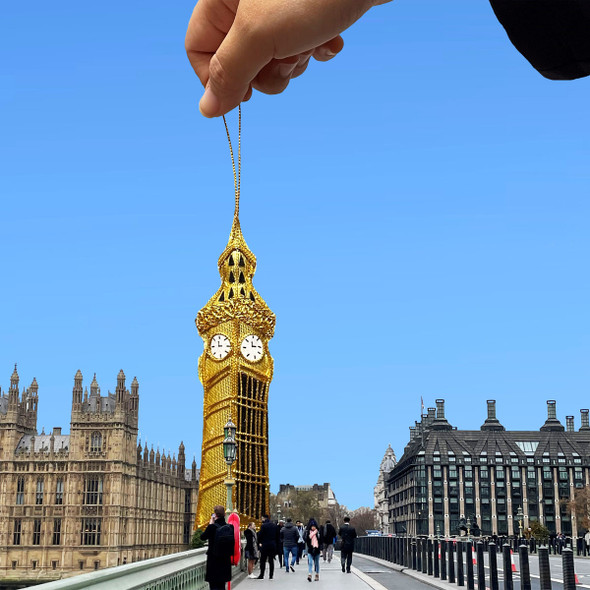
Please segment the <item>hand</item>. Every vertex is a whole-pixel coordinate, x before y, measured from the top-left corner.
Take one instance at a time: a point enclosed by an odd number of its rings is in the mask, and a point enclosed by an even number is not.
[[[193,68],[206,89],[200,102],[201,113],[208,117],[221,116],[237,106],[241,102],[250,98],[253,88],[268,94],[282,93],[291,80],[305,71],[312,56],[319,61],[328,61],[344,48],[341,34],[374,5],[384,3],[390,0],[199,0],[190,19],[185,41],[187,54]]]
[[[216,520],[215,515],[212,515],[210,519],[209,524],[214,524]]]

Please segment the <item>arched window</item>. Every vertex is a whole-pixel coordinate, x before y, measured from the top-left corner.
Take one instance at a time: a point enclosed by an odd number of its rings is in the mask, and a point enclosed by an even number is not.
[[[94,432],[91,437],[91,441],[90,450],[92,452],[100,452],[102,449],[102,437],[101,433],[97,432]]]

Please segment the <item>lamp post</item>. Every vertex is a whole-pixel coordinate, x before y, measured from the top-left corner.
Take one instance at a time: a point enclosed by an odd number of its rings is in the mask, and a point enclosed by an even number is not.
[[[522,510],[522,506],[519,506],[517,512],[516,516],[519,524],[519,540],[522,538],[523,534],[523,521],[524,515]]]
[[[228,467],[228,474],[224,482],[227,488],[227,512],[233,512],[232,489],[235,483],[235,479],[232,478],[231,469],[232,464],[235,462],[236,456],[237,446],[235,438],[236,431],[236,427],[230,416],[229,420],[224,427],[223,454]]]

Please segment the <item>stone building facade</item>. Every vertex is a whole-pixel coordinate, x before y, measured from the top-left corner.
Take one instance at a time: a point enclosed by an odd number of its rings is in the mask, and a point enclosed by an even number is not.
[[[374,500],[377,525],[380,531],[385,534],[394,533],[392,526],[390,531],[389,510],[387,488],[387,481],[389,474],[396,465],[397,461],[394,450],[389,445],[381,462],[377,484],[374,488]]]
[[[127,563],[187,549],[192,533],[198,490],[198,472],[194,461],[190,470],[185,470],[184,444],[179,445],[178,457],[142,446],[138,439],[139,385],[135,377],[128,391],[123,371],[118,372],[115,393],[102,396],[95,375],[89,389],[83,389],[83,378],[80,370],[75,374],[72,401],[70,434],[62,434],[61,428],[54,428],[51,433],[37,432],[38,385],[35,379],[29,387],[19,392],[19,376],[15,365],[8,392],[0,392],[0,586],[27,580],[44,581],[66,577],[87,571]]]
[[[506,431],[496,416],[495,400],[487,401],[487,417],[479,430],[457,430],[445,418],[444,400],[440,399],[410,430],[410,440],[399,462],[389,475],[387,485],[390,519],[395,533],[415,535],[454,535],[459,533],[460,526],[469,520],[472,533],[479,528],[482,535],[516,535],[520,534],[519,509],[523,512],[522,525],[525,530],[533,520],[541,521],[552,534],[578,535],[576,519],[568,507],[577,490],[590,486],[590,429],[588,408],[581,410],[581,427],[574,430],[574,416],[567,416],[565,428],[557,418],[555,400],[547,401],[547,419],[538,431]]]
[[[291,507],[294,498],[298,492],[312,492],[317,500],[320,510],[325,510],[336,507],[338,504],[336,497],[329,483],[306,485],[296,486],[288,483],[286,484],[280,484],[276,499],[283,508],[287,508]]]

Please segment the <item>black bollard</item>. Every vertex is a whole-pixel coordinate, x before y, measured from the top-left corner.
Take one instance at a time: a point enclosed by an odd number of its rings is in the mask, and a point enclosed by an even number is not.
[[[428,575],[432,576],[433,574],[433,543],[431,539],[428,539],[427,544],[427,571]]]
[[[467,583],[468,590],[474,590],[474,579],[473,556],[473,545],[470,539],[466,544],[466,551],[465,549],[466,559]]]
[[[478,589],[479,590],[486,590],[485,572],[484,555],[484,544],[481,540],[476,544],[477,562]]]
[[[422,540],[422,573],[427,573],[427,541],[424,537]]]
[[[440,572],[439,547],[440,547],[438,539],[433,540],[433,565],[434,577],[439,578],[440,576]]]
[[[411,545],[411,549],[412,569],[415,570],[417,569],[417,560],[416,541],[412,539]]]
[[[490,574],[490,590],[499,590],[498,580],[497,559],[497,548],[495,543],[491,542],[488,545],[489,564]]]
[[[539,562],[540,590],[551,590],[552,586],[550,574],[549,553],[549,548],[545,546],[538,547]]]
[[[503,567],[504,573],[504,590],[514,590],[513,575],[511,561],[511,546],[507,543],[503,545]]]
[[[531,583],[529,563],[527,546],[523,544],[519,548],[520,574],[521,586],[521,590],[531,590]]]
[[[454,555],[454,544],[452,540],[447,543],[448,567],[448,577],[449,583],[455,583],[455,578]]]
[[[440,580],[447,580],[446,555],[446,544],[447,544],[445,540],[441,540],[440,543]]]
[[[421,544],[422,540],[420,539],[415,539],[416,557],[416,567],[415,569],[419,572],[421,572],[422,568],[422,557]]]
[[[568,547],[562,548],[562,557],[563,579],[563,590],[576,590],[576,586],[574,566],[574,560],[573,551]]]
[[[457,586],[464,586],[464,574],[463,551],[463,542],[458,540],[456,544],[457,556]]]

